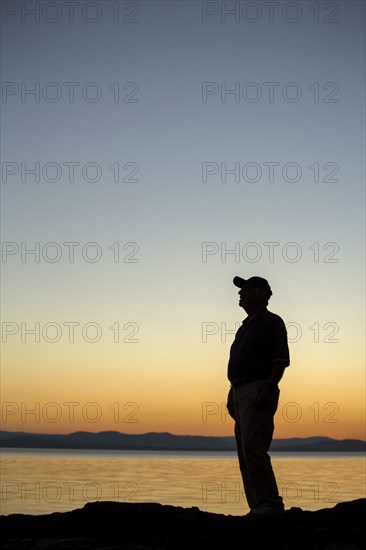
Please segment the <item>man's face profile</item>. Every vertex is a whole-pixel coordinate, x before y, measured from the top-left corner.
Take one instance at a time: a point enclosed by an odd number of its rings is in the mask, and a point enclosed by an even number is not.
[[[238,293],[240,297],[239,302],[239,306],[242,307],[250,306],[256,304],[265,300],[265,292],[256,287],[250,285],[250,284],[246,283],[241,288]]]

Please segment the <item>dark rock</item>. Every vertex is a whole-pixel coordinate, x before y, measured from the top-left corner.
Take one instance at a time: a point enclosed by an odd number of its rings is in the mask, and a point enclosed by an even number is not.
[[[267,548],[274,550],[362,550],[365,532],[364,521],[366,509],[366,498],[350,502],[339,503],[334,508],[315,511],[304,511],[299,508],[293,508],[276,517],[228,516],[201,511],[197,507],[186,508],[150,503],[95,502],[86,504],[83,508],[68,512],[39,515],[12,514],[0,517],[1,541],[3,550],[86,550],[90,549],[119,550],[186,550],[192,546],[213,550],[247,550]]]

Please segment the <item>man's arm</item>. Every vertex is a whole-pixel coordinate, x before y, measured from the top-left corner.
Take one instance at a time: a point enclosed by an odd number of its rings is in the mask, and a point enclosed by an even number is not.
[[[278,384],[278,383],[282,377],[287,364],[281,361],[277,361],[279,362],[274,362],[271,370],[271,374],[267,381],[267,385],[273,386]]]
[[[290,362],[288,343],[287,332],[284,321],[280,317],[276,317],[276,321],[274,325],[272,359],[272,367],[270,376],[268,380],[268,385],[277,385],[283,375],[285,368],[289,366]]]
[[[270,375],[265,384],[260,390],[257,401],[257,409],[261,410],[270,405],[274,388],[277,388],[277,385],[283,375],[285,368],[289,366],[290,362],[288,346],[286,326],[281,318],[277,318],[275,326],[272,354],[272,366]]]

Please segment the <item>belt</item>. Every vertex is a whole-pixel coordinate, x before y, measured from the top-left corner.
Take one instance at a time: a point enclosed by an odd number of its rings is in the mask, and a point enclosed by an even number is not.
[[[259,380],[263,380],[267,378],[259,378],[250,376],[246,376],[244,377],[232,380],[231,382],[231,386],[235,388],[239,387],[246,384]]]

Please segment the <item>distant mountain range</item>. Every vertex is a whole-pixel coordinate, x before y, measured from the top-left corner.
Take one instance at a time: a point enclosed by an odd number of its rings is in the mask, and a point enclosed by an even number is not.
[[[72,449],[107,450],[134,450],[177,451],[236,451],[235,437],[219,437],[176,435],[165,432],[161,433],[127,434],[114,431],[107,431],[96,433],[80,431],[68,434],[39,434],[23,432],[15,432],[1,431],[0,436],[0,447],[25,448]],[[338,440],[326,437],[273,439],[270,451],[293,452],[366,452],[366,441],[352,439]]]

